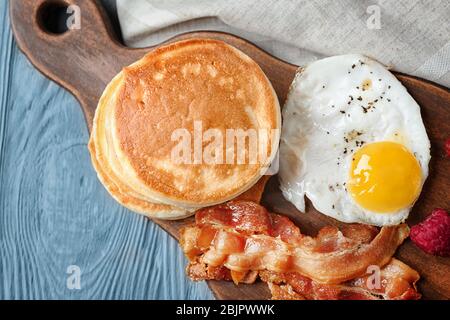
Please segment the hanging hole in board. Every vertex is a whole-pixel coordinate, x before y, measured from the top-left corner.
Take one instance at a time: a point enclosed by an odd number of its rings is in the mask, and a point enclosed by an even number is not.
[[[60,35],[65,33],[76,26],[77,22],[77,19],[79,19],[79,12],[70,6],[65,1],[59,0],[45,1],[39,8],[37,12],[37,22],[41,29],[47,33],[55,35]]]

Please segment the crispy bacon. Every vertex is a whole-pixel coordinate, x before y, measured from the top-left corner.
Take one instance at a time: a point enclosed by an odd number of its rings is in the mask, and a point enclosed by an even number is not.
[[[394,227],[385,227],[371,239],[372,227],[357,225],[352,226],[353,233],[352,237],[347,237],[335,227],[327,227],[321,230],[315,238],[301,235],[299,229],[288,219],[274,214],[270,214],[262,207],[252,202],[238,201],[232,201],[226,204],[198,211],[196,218],[196,225],[185,228],[182,232],[182,239],[181,244],[187,256],[192,257],[202,255],[202,262],[212,266],[224,265],[231,270],[242,272],[252,270],[269,270],[277,272],[295,271],[321,283],[336,284],[350,280],[364,274],[368,265],[376,265],[383,266],[389,262],[396,249],[408,235],[408,228],[405,224]],[[372,241],[366,242],[367,238]]]
[[[206,280],[220,280],[233,281],[236,285],[240,283],[251,284],[255,282],[258,276],[258,272],[256,271],[239,272],[230,270],[223,266],[213,267],[199,261],[191,261],[188,265],[186,269],[187,274],[191,279],[195,281]]]
[[[235,230],[247,234],[251,234],[256,233],[269,235],[272,225],[271,219],[268,211],[263,207],[253,202],[247,201],[230,201],[230,202],[212,207],[201,209],[197,211],[195,217],[197,226],[201,226],[208,225],[233,228]]]
[[[386,266],[381,269],[378,280],[373,274],[363,276],[341,284],[335,285],[320,284],[298,273],[293,272],[283,273],[277,273],[269,271],[261,271],[259,274],[262,280],[268,283],[271,290],[273,299],[285,299],[287,294],[293,292],[303,299],[316,300],[406,300],[420,299],[420,295],[415,288],[415,284],[419,279],[419,274],[414,270],[400,261],[393,258]],[[293,295],[290,299],[297,298]]]
[[[219,280],[234,281],[235,284],[242,283],[250,284],[255,282],[258,276],[267,283],[272,294],[272,299],[277,300],[374,300],[411,300],[420,299],[421,295],[416,291],[415,284],[419,279],[419,274],[414,270],[400,261],[394,258],[381,270],[378,284],[367,275],[353,279],[342,284],[334,285],[320,284],[298,273],[293,272],[283,273],[279,273],[271,271],[250,271],[237,274],[223,266],[216,267],[212,267],[198,261],[189,262],[187,269],[187,273],[190,278],[195,281],[206,280]]]
[[[338,299],[349,298],[355,299],[359,297],[366,299],[375,297],[392,298],[401,297],[409,291],[412,298],[418,295],[414,287],[417,273],[412,276],[412,272],[398,272],[409,267],[391,259],[396,249],[408,235],[408,227],[404,225],[393,227],[384,227],[379,232],[377,228],[361,225],[349,225],[341,231],[334,227],[323,228],[315,238],[302,235],[298,227],[285,217],[270,213],[264,208],[256,203],[245,201],[232,201],[218,206],[199,210],[196,215],[196,223],[182,230],[180,243],[186,255],[191,261],[187,269],[190,277],[194,279],[217,279],[232,280],[236,283],[254,281],[258,275],[269,284],[274,297],[283,297],[293,292],[307,299],[316,298]],[[385,287],[382,292],[375,293],[360,285],[369,265],[383,266],[385,284],[390,283],[390,288]],[[303,287],[308,289],[298,290]]]

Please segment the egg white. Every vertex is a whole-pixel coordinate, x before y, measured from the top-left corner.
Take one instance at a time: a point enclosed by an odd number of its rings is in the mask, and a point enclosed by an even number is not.
[[[399,224],[407,218],[412,206],[392,213],[376,213],[365,209],[358,205],[346,189],[353,153],[363,145],[373,142],[390,141],[401,143],[411,151],[420,163],[423,184],[428,175],[428,164],[430,160],[430,143],[420,113],[420,107],[403,86],[383,65],[367,57],[356,54],[336,56],[314,62],[298,71],[290,89],[283,113],[283,124],[280,149],[280,164],[279,179],[283,195],[301,211],[305,211],[305,195],[309,198],[316,209],[324,214],[344,222],[355,222],[382,226]]]

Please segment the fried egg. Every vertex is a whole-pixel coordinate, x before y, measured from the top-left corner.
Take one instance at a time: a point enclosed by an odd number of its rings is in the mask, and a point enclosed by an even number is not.
[[[430,143],[420,113],[420,107],[403,86],[383,65],[365,56],[354,54],[349,54],[316,61],[299,70],[291,86],[283,112],[283,124],[280,149],[280,186],[285,198],[294,204],[300,211],[305,212],[305,196],[309,198],[316,209],[320,212],[341,221],[351,223],[355,222],[381,226],[399,224],[405,220],[418,197],[427,176],[430,157]]]

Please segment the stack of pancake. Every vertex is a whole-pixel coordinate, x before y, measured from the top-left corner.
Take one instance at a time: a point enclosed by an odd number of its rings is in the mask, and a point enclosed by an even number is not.
[[[196,209],[228,201],[251,188],[267,170],[278,148],[281,120],[278,99],[270,83],[258,65],[244,53],[222,42],[208,39],[193,39],[174,43],[156,49],[118,74],[105,89],[96,111],[89,147],[93,163],[101,181],[109,192],[118,202],[132,210],[154,218],[177,219],[191,215]],[[174,161],[173,153],[179,142],[173,135],[181,129],[192,137],[192,149],[196,150],[195,127],[200,122],[203,134],[209,129],[218,130],[224,138],[228,129],[254,130],[258,132],[264,130],[273,132],[263,141],[258,142],[267,155],[266,160],[254,163],[248,160],[240,164],[236,156],[232,162],[206,163],[194,155],[188,159],[195,159],[189,163]],[[206,138],[199,143],[203,151],[209,143]],[[223,153],[228,152],[227,143],[223,142]]]

